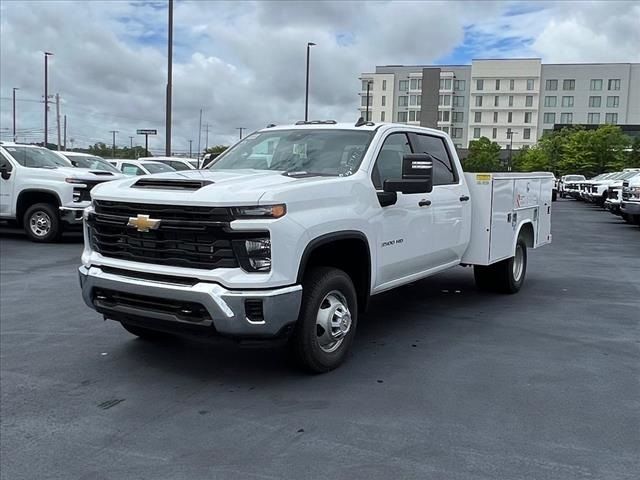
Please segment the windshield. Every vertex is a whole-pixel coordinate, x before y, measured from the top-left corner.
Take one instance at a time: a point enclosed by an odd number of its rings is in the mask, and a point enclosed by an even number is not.
[[[624,172],[623,176],[619,177],[621,178],[618,178],[624,180],[629,179],[635,176],[640,172],[636,171],[627,171],[629,172]]]
[[[568,175],[565,177],[565,181],[578,181],[585,180],[585,177],[582,175]]]
[[[296,129],[253,133],[231,149],[220,155],[208,168],[212,170],[235,169],[247,169],[313,173],[334,176],[348,176],[356,171],[375,132],[368,131],[314,129]]]
[[[143,163],[144,168],[153,174],[154,173],[171,172],[176,170],[174,169],[168,165],[161,163]]]
[[[87,155],[88,156],[79,156],[75,155],[73,156],[67,156],[67,157],[75,167],[112,172],[115,173],[120,173],[119,170],[103,159],[99,157]]]
[[[4,147],[16,161],[22,166],[30,168],[56,168],[59,166],[69,166],[65,161],[54,153],[44,148],[19,146]]]

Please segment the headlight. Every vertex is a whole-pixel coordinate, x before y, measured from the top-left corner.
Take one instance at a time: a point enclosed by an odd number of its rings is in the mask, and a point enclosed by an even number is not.
[[[260,206],[238,207],[233,208],[234,217],[239,218],[280,218],[286,214],[286,205],[282,204],[278,204],[274,205]]]
[[[86,184],[86,180],[78,179],[79,178],[67,177],[69,178],[65,178],[65,182],[73,184]]]
[[[640,199],[640,187],[631,187],[630,186],[629,191],[631,198],[633,198]]]
[[[271,270],[271,243],[270,238],[254,238],[256,239],[238,240],[233,242],[235,252],[241,267],[246,271],[251,272],[267,272]]]

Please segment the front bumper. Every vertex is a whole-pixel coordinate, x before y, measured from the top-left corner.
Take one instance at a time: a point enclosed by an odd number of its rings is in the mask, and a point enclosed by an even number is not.
[[[101,313],[107,318],[141,324],[149,328],[165,329],[165,325],[170,325],[172,330],[198,331],[207,335],[216,334],[229,337],[244,339],[276,338],[287,333],[298,318],[302,295],[302,285],[264,290],[229,290],[216,283],[198,281],[192,284],[172,283],[172,277],[162,278],[136,278],[104,271],[99,266],[83,267],[78,268],[83,299],[89,307]],[[196,317],[192,315],[193,311],[200,312]]]
[[[85,206],[74,207],[62,206],[59,207],[60,217],[62,221],[68,224],[74,225],[78,225],[82,224],[83,220],[83,213],[85,209],[89,204]]]
[[[640,202],[636,202],[622,201],[621,204],[621,210],[624,214],[631,215],[640,215]]]

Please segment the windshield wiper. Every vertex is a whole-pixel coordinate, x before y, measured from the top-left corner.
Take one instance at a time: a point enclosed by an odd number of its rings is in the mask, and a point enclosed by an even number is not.
[[[324,173],[320,172],[297,171],[296,171],[286,171],[281,174],[288,177],[297,178],[305,178],[317,176],[327,177],[331,177],[338,176],[337,174]]]

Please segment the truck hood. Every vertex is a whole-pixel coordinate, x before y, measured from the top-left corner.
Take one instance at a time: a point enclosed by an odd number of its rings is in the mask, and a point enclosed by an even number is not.
[[[331,180],[337,177],[310,176],[305,178],[284,176],[280,171],[249,170],[195,170],[140,176],[118,181],[106,182],[95,187],[92,191],[92,198],[100,200],[119,200],[143,203],[154,203],[180,205],[196,204],[218,206],[249,205],[257,205],[264,194],[269,191],[286,190],[288,185],[314,184]],[[181,188],[180,183],[192,181],[188,188]]]

